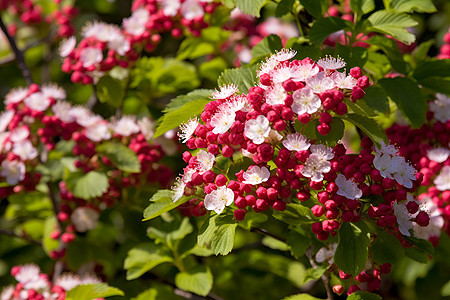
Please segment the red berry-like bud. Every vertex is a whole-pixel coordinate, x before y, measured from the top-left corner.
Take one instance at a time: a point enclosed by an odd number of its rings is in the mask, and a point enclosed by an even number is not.
[[[319,217],[321,217],[325,212],[325,208],[323,206],[319,205],[314,205],[311,209],[312,212],[314,216]]]
[[[420,226],[425,227],[429,225],[430,219],[429,215],[425,212],[424,211],[420,211],[416,217],[416,223]]]
[[[257,199],[255,204],[258,209],[258,210],[263,211],[267,210],[268,209],[270,205],[268,201],[264,199]]]
[[[303,113],[305,114],[298,115],[298,119],[302,124],[306,124],[310,122],[311,116],[307,113]]]
[[[414,214],[418,211],[419,207],[419,204],[417,202],[413,201],[409,201],[406,206],[407,209],[410,214]]]
[[[265,73],[260,76],[260,82],[261,84],[266,86],[270,86],[272,81],[271,82],[271,78],[269,74]]]
[[[298,191],[296,195],[299,200],[301,201],[305,201],[309,199],[310,197],[310,196],[309,192],[305,191]]]
[[[335,293],[339,295],[341,295],[344,291],[344,287],[341,285],[334,285],[332,289],[334,293]]]
[[[331,130],[331,128],[329,124],[325,123],[321,123],[321,124],[317,126],[317,130],[319,133],[320,134],[324,136],[328,134]]]
[[[238,209],[234,211],[234,216],[237,221],[243,221],[247,212],[245,209]]]
[[[285,202],[282,200],[278,200],[273,203],[273,208],[278,211],[284,211],[286,208],[286,202]]]

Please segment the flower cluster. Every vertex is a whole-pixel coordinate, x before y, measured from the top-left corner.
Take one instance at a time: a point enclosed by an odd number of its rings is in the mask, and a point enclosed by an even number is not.
[[[46,23],[50,24],[54,22],[58,25],[57,36],[61,38],[68,37],[74,34],[75,30],[71,22],[78,13],[78,11],[74,6],[69,5],[62,7],[58,6],[56,10],[52,14],[46,15],[43,12],[42,8],[39,4],[35,4],[30,0],[19,1],[11,0],[0,0],[0,8],[5,11],[6,11],[12,15],[20,16],[20,20],[27,25],[34,25],[42,23]],[[11,23],[8,27],[8,31],[11,35],[15,35],[17,28],[17,23]],[[61,0],[54,0],[55,3],[59,4]]]
[[[410,160],[423,175],[423,180],[421,185],[426,188],[424,193],[419,196],[422,204],[425,203],[431,218],[431,222],[433,226],[429,228],[429,233],[421,232],[420,235],[424,238],[429,239],[435,244],[440,233],[436,228],[441,228],[450,235],[450,134],[450,97],[442,94],[437,94],[435,99],[429,102],[428,120],[421,128],[413,129],[408,125],[395,124],[386,130],[389,140],[398,146],[401,154]]]
[[[10,92],[5,98],[6,111],[0,115],[0,159],[1,167],[0,174],[9,186],[0,188],[1,196],[6,197],[13,192],[32,191],[40,181],[41,175],[36,167],[40,162],[45,163],[49,152],[61,141],[69,141],[73,143],[72,154],[77,157],[73,162],[73,168],[85,174],[95,170],[99,170],[111,173],[107,190],[100,196],[93,199],[83,199],[74,196],[62,180],[59,184],[59,193],[60,199],[58,219],[65,227],[65,232],[61,232],[62,228],[55,229],[51,238],[60,239],[67,244],[73,241],[76,232],[84,232],[96,227],[100,211],[114,204],[120,196],[122,188],[135,187],[152,182],[164,186],[168,185],[173,175],[171,170],[159,162],[167,153],[171,153],[176,146],[175,141],[168,139],[159,139],[159,143],[150,143],[153,136],[153,123],[148,117],[137,120],[133,117],[126,116],[108,121],[81,106],[73,106],[63,100],[66,96],[64,90],[54,85],[45,85],[41,87],[34,84],[27,88],[18,88]],[[105,142],[121,144],[134,152],[139,162],[140,172],[126,172],[118,169],[105,153],[97,152],[97,147]],[[57,258],[64,256],[65,248],[50,252],[50,256]]]
[[[444,43],[441,47],[440,49],[440,53],[437,56],[437,58],[442,59],[450,59],[450,28],[445,34],[443,38]]]
[[[124,19],[121,27],[100,22],[89,23],[82,31],[82,40],[77,44],[75,35],[63,42],[60,47],[60,55],[64,60],[62,67],[63,71],[71,74],[71,80],[76,83],[90,84],[114,67],[126,68],[138,59],[141,50],[152,51],[161,41],[161,34],[169,32],[175,37],[183,36],[183,28],[187,28],[189,32],[196,36],[200,35],[202,29],[208,26],[204,18],[206,14],[212,14],[218,4],[206,0],[168,1],[144,0],[135,0],[132,6],[132,15]]]
[[[94,284],[102,282],[98,278],[92,275],[86,275],[80,276],[69,273],[64,274],[57,278],[53,285],[47,274],[41,272],[40,268],[33,264],[25,264],[27,265],[16,266],[11,269],[11,275],[19,282],[14,286],[10,286],[3,289],[0,295],[0,299],[5,300],[42,300],[47,299],[58,300],[62,300],[66,299],[66,293],[77,286],[85,284]]]

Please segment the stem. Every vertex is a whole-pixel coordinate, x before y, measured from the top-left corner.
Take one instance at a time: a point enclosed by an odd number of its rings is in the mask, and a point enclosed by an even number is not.
[[[260,233],[261,234],[271,237],[284,243],[286,243],[286,240],[271,233],[265,229],[261,228],[256,228],[256,227],[249,230],[252,232]]]
[[[334,299],[333,294],[330,287],[330,281],[327,275],[323,274],[321,277],[325,287],[327,295],[327,300],[332,300]],[[312,247],[310,247],[306,252],[305,256],[306,255],[312,267],[315,269],[317,268],[317,264],[314,261],[312,257]]]
[[[18,66],[27,85],[31,85],[33,82],[31,75],[31,73],[27,65],[26,65],[23,52],[19,50],[15,41],[13,37],[9,34],[7,29],[0,15],[0,27],[1,29],[4,33],[6,37],[7,38],[13,52],[14,52],[16,61],[17,61]]]
[[[293,16],[295,20],[300,33],[300,36],[303,37],[304,37],[304,33],[303,28],[301,24],[299,19],[298,14],[294,14],[292,11],[291,13]]]
[[[48,193],[52,203],[52,206],[55,217],[56,217],[58,226],[60,231],[64,228],[62,222],[59,220],[58,215],[59,214],[58,201],[55,196],[54,190],[52,185],[50,184],[52,183],[47,183],[47,186],[49,191]]]
[[[4,229],[0,229],[0,234],[3,235],[9,236],[22,239],[24,240],[38,245],[42,245],[42,242],[34,239],[30,237],[24,233],[22,234],[18,234],[11,230]]]

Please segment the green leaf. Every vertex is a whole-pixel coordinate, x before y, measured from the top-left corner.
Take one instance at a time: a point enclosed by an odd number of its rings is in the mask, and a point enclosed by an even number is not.
[[[78,286],[68,291],[66,295],[66,300],[90,300],[98,298],[103,298],[111,296],[124,296],[124,292],[119,289],[114,287],[111,287],[104,283],[98,283],[94,284],[87,284]]]
[[[220,75],[227,67],[227,63],[224,59],[220,57],[216,57],[209,61],[202,63],[199,68],[199,73],[201,77],[208,79],[213,82],[217,81],[216,80]]]
[[[414,49],[412,53],[413,57],[416,62],[422,62],[426,61],[427,57],[427,55],[431,47],[435,45],[435,40],[428,40],[428,41],[421,43]]]
[[[331,130],[328,134],[324,136],[319,133],[316,127],[316,136],[319,143],[332,147],[335,146],[338,141],[341,140],[344,134],[344,130],[345,126],[343,121],[339,118],[337,117],[333,117],[332,120],[331,124],[329,124],[331,128]]]
[[[433,256],[435,253],[435,249],[430,241],[422,239],[411,237],[404,236],[404,240],[405,239],[410,242],[416,247],[424,251],[430,255]]]
[[[265,236],[262,240],[262,244],[267,247],[276,250],[285,251],[289,250],[289,246],[285,243],[279,240],[269,236]]]
[[[214,53],[221,43],[225,41],[228,37],[230,33],[229,31],[226,31],[219,27],[215,26],[211,26],[203,30],[200,37],[188,37],[181,43],[177,53],[177,58],[180,60],[193,59],[210,54]]]
[[[115,108],[119,107],[124,97],[125,93],[124,89],[120,80],[113,78],[109,76],[102,76],[96,85],[96,93],[98,98],[100,102],[109,104]]]
[[[321,1],[317,0],[300,0],[300,2],[304,7],[314,18],[318,19],[322,18],[323,14],[322,5],[321,6]]]
[[[219,215],[216,215],[212,216],[203,223],[200,229],[197,241],[200,247],[204,247],[210,244],[213,238],[218,226],[216,224],[216,220],[218,216]]]
[[[186,299],[175,294],[173,288],[167,285],[159,284],[152,283],[152,287],[139,294],[138,296],[131,299],[132,300],[162,300],[160,299],[169,300],[181,300]]]
[[[203,111],[206,104],[209,103],[209,100],[203,99],[199,99],[189,102],[185,103],[183,106],[176,110],[171,111],[163,115],[159,122],[159,126],[157,128],[155,133],[154,138],[160,136],[166,132],[177,127],[181,124],[187,121],[193,117],[199,115]]]
[[[304,236],[293,230],[291,230],[288,235],[287,239],[287,243],[290,249],[291,254],[295,257],[298,258],[302,257],[306,252],[306,251],[310,244],[310,240],[308,237]]]
[[[370,241],[370,235],[367,227],[364,222],[352,223],[344,223],[341,226],[338,237],[338,245],[334,257],[336,265],[344,272],[355,276],[364,270],[368,257],[368,248]]]
[[[190,199],[189,197],[183,197],[174,203],[172,199],[173,192],[170,190],[160,190],[154,194],[150,200],[151,202],[149,206],[144,210],[143,217],[144,217],[143,222],[154,218],[177,207]]]
[[[305,58],[308,57],[312,59],[317,61],[321,56],[321,51],[319,47],[306,45],[302,45],[298,43],[294,43],[288,48],[291,48],[296,51],[297,51],[296,57],[295,58],[300,60]]]
[[[409,13],[413,12],[428,13],[432,13],[437,11],[436,7],[434,5],[432,0],[392,0],[389,7],[397,12],[405,12]]]
[[[450,281],[449,281],[442,287],[441,292],[441,296],[450,296]]]
[[[402,245],[398,239],[394,236],[392,234],[386,233],[382,231],[378,231],[376,239],[372,244],[370,249],[372,254],[375,261],[380,264],[387,263],[393,263],[401,259],[404,254],[404,250]]]
[[[322,44],[329,35],[335,32],[346,28],[350,28],[352,25],[350,22],[336,17],[329,17],[325,18],[318,19],[311,28],[310,33],[310,39],[312,43],[318,46]]]
[[[343,45],[337,43],[335,46],[334,52],[334,56],[340,56],[347,63],[346,68],[348,69],[352,68],[356,66],[364,66],[368,59],[368,50],[362,47],[351,47]]]
[[[148,271],[161,264],[167,262],[172,262],[173,258],[168,248],[157,245],[153,243],[144,243],[146,244],[141,244],[133,248],[129,251],[127,256],[124,262],[124,268],[127,272],[126,277],[127,280],[132,280],[138,278]]]
[[[379,146],[382,140],[383,141],[387,142],[387,138],[385,133],[379,126],[376,121],[372,119],[365,116],[353,113],[350,113],[340,117],[361,129],[373,142]]]
[[[320,266],[316,268],[311,268],[307,269],[305,276],[303,279],[303,284],[305,284],[311,280],[315,280],[320,279],[327,269],[327,267],[324,267]]]
[[[256,45],[252,48],[251,53],[253,58],[251,63],[256,63],[261,61],[268,57],[276,51],[281,50],[283,47],[280,37],[276,35],[273,34],[266,37],[262,40]]]
[[[260,17],[260,11],[262,7],[266,4],[266,0],[234,0],[236,4],[237,8],[246,14],[249,14],[255,17]]]
[[[427,104],[425,99],[421,92],[421,90],[415,82],[408,78],[398,77],[394,78],[386,78],[379,80],[380,85],[383,87],[386,93],[397,105],[404,116],[414,128],[420,127],[424,122],[426,118]]]
[[[392,67],[386,55],[385,55],[381,53],[370,51],[368,51],[368,59],[364,67],[367,71],[368,73],[372,74],[372,77],[376,80],[383,78],[392,70]]]
[[[238,86],[239,92],[244,93],[248,93],[250,87],[254,86],[256,82],[256,74],[257,66],[253,65],[249,67],[245,67],[230,69],[228,69],[223,72],[218,79],[218,85],[221,86],[233,83]]]
[[[212,288],[213,284],[213,276],[209,268],[205,266],[201,265],[194,268],[185,272],[178,273],[175,277],[175,283],[177,287],[183,290],[195,293],[201,296],[205,296],[209,293]]]
[[[348,296],[347,300],[381,300],[382,298],[382,297],[376,294],[370,292],[362,291],[357,291],[352,294]]]
[[[450,62],[447,58],[442,60],[438,60],[428,61],[419,65],[414,71],[413,76],[418,82],[420,84],[423,86],[438,92],[446,94],[450,94]]]
[[[42,245],[44,250],[47,254],[51,251],[57,249],[59,245],[59,240],[50,238],[50,234],[55,230],[56,226],[56,219],[54,216],[50,216],[45,220],[42,241]]]
[[[374,36],[369,39],[370,40],[364,41],[379,48],[385,53],[391,64],[394,69],[400,73],[406,74],[410,71],[410,66],[404,61],[403,56],[400,52],[399,48],[396,42],[393,40],[383,36]]]
[[[141,170],[141,166],[137,154],[126,146],[120,143],[114,142],[105,142],[96,147],[96,151],[101,154],[105,155],[117,168],[123,171],[131,173],[139,173]]]
[[[368,19],[372,25],[366,30],[390,35],[396,39],[408,45],[409,45],[415,41],[415,36],[405,28],[417,26],[418,22],[414,20],[411,16],[403,13],[396,13],[391,11],[381,10],[370,15]]]
[[[273,216],[277,219],[286,223],[289,224],[297,225],[301,223],[309,224],[315,222],[316,218],[311,212],[310,208],[304,206],[300,204],[288,203],[286,210],[282,211],[274,211]]]
[[[387,113],[389,110],[389,101],[385,92],[383,88],[379,86],[375,85],[369,87],[364,90],[366,94],[364,97],[366,104],[370,107],[383,113]]]
[[[317,298],[305,293],[301,293],[303,294],[298,294],[289,296],[282,299],[283,300],[322,300],[324,299]]]
[[[275,15],[278,18],[280,18],[286,14],[290,12],[295,2],[295,0],[281,0],[278,4],[276,8]]]
[[[375,5],[374,0],[350,0],[349,5],[352,10],[353,11],[357,13],[359,17],[372,11],[375,9]]]
[[[197,100],[201,99],[205,100],[209,100],[212,94],[213,90],[207,89],[197,89],[186,94],[180,95],[173,99],[172,99],[168,105],[166,105],[163,111],[165,113],[171,112],[181,108],[182,107],[187,103]]]
[[[418,248],[414,247],[408,247],[410,248],[406,248],[405,251],[406,256],[416,261],[421,263],[426,264],[430,261],[430,258],[426,252]]]
[[[102,195],[106,192],[109,186],[109,182],[106,174],[95,171],[91,171],[87,174],[81,173],[71,173],[68,178],[65,178],[66,183],[68,189],[72,192],[75,197],[85,199],[90,199],[98,197]]]
[[[232,251],[234,245],[235,231],[237,226],[237,222],[236,224],[224,224],[219,226],[215,232],[211,242],[211,249],[213,250],[215,255],[226,255]]]

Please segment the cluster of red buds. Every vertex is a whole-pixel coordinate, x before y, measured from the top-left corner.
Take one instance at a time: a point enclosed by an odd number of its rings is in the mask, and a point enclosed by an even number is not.
[[[442,45],[440,49],[440,53],[437,56],[437,58],[442,59],[450,59],[450,28],[445,34],[443,38],[443,40],[444,44]]]
[[[408,125],[395,124],[386,130],[386,132],[391,142],[400,148],[400,153],[411,161],[415,166],[423,175],[422,187],[421,191],[425,191],[418,197],[427,203],[427,207],[430,212],[431,222],[433,229],[426,232],[421,232],[420,237],[428,239],[436,245],[441,229],[450,234],[450,151],[449,147],[450,143],[450,97],[442,94],[437,94],[435,99],[429,102],[429,110],[427,114],[427,121],[419,129],[413,129]]]
[[[78,10],[74,7],[70,5],[62,6],[58,5],[56,10],[54,10],[52,14],[46,15],[43,13],[42,8],[39,4],[36,5],[30,0],[17,1],[13,0],[0,0],[0,8],[15,16],[20,16],[20,20],[27,25],[34,25],[43,23],[50,24],[55,21],[58,27],[57,33],[57,37],[62,38],[68,37],[74,34],[75,30],[71,23],[74,17],[78,14]],[[8,31],[11,35],[15,35],[18,28],[16,23],[11,23],[8,27]],[[61,0],[54,0],[55,4],[59,4]]]
[[[168,1],[144,0],[135,0],[132,6],[132,15],[124,19],[121,27],[99,22],[90,23],[83,29],[81,41],[77,44],[76,38],[73,36],[63,42],[60,48],[60,56],[64,59],[62,67],[63,71],[71,74],[71,80],[76,83],[90,84],[105,73],[115,67],[127,68],[137,60],[142,50],[152,52],[162,39],[161,34],[169,32],[175,37],[179,37],[188,32],[183,32],[183,28],[187,28],[190,33],[196,36],[200,36],[201,30],[209,25],[205,20],[206,15],[211,15],[219,4],[204,0]]]
[[[64,90],[54,85],[45,85],[41,87],[34,84],[27,88],[18,88],[10,92],[5,98],[6,111],[0,115],[0,176],[10,185],[0,188],[1,196],[6,197],[13,193],[34,190],[42,175],[35,169],[39,162],[45,162],[48,152],[53,150],[59,141],[73,141],[72,154],[77,157],[74,161],[73,167],[85,174],[95,170],[100,170],[111,173],[107,190],[100,196],[94,199],[81,199],[76,197],[68,190],[64,181],[60,182],[59,195],[61,199],[58,218],[65,228],[65,232],[61,232],[62,228],[57,228],[51,238],[60,239],[66,244],[73,242],[75,232],[84,232],[96,227],[100,211],[114,204],[120,198],[121,188],[137,187],[151,182],[164,187],[168,186],[173,176],[172,171],[159,161],[177,145],[174,140],[168,140],[169,145],[149,142],[153,137],[153,123],[148,117],[137,120],[133,117],[126,116],[108,121],[81,106],[73,106],[63,100],[66,96]],[[139,172],[126,172],[117,168],[104,153],[97,151],[97,147],[103,143],[115,143],[126,146],[135,153],[139,162]],[[49,254],[56,259],[64,256],[64,248]]]
[[[63,274],[52,283],[47,274],[41,272],[40,268],[36,265],[32,264],[25,264],[27,265],[15,266],[11,269],[11,274],[18,283],[14,286],[9,286],[3,289],[0,295],[0,299],[5,300],[45,300],[47,299],[62,300],[66,299],[66,293],[72,289],[80,285],[101,283],[100,279],[92,275],[87,274],[82,276],[69,273]]]

